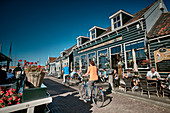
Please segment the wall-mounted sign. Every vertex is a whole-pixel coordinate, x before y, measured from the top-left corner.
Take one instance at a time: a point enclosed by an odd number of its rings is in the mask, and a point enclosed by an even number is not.
[[[161,73],[170,73],[170,49],[165,48],[161,48],[159,49],[155,51],[154,50],[154,54],[155,62],[156,70]]]
[[[78,52],[79,53],[85,52],[90,50],[93,49],[103,46],[110,44],[114,42],[116,42],[122,40],[122,37],[119,37],[108,41],[94,46],[83,50]]]

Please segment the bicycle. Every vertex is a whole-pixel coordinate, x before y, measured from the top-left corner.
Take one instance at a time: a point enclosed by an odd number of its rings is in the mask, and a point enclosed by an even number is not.
[[[68,74],[69,75],[65,75],[65,81],[64,86],[66,83],[69,87],[70,85],[70,75]]]
[[[104,102],[104,94],[102,90],[104,88],[100,86],[99,87],[94,84],[96,83],[93,83],[91,93],[91,98],[93,102],[95,105],[95,106],[99,107],[99,108],[103,106]],[[88,79],[82,78],[82,83],[79,84],[79,90],[80,98],[84,99],[84,100],[88,97],[88,93],[87,84]]]

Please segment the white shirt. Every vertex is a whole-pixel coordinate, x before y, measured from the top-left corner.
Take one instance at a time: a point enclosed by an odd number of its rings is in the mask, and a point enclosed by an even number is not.
[[[159,73],[155,71],[153,74],[151,71],[148,71],[147,73],[147,77],[153,78],[155,75],[157,78],[161,78],[160,77]]]

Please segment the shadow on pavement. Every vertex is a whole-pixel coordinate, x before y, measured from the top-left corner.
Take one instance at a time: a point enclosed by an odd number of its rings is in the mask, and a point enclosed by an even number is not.
[[[104,107],[110,104],[112,100],[112,97],[107,95],[111,94],[112,93],[107,91],[105,92],[104,93],[105,96],[104,101],[104,105],[101,107]]]
[[[75,95],[78,95],[78,91],[76,91],[76,90],[69,87],[67,87],[64,85],[60,83],[54,81],[47,78],[45,78],[43,83],[49,88],[47,89],[50,94],[53,98],[52,102],[53,103],[49,104],[49,107],[52,113],[91,113],[92,111],[90,110],[92,107],[91,103],[86,103],[78,98],[80,97]]]
[[[63,94],[69,92],[73,92],[77,90],[64,86],[66,85],[64,85],[62,84],[54,81],[50,79],[46,78],[45,78],[43,82],[48,88],[49,89],[47,89],[51,96]]]

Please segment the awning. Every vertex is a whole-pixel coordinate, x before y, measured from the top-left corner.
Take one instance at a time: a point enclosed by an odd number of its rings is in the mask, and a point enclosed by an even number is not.
[[[13,60],[0,52],[0,62],[5,61],[11,61]]]

